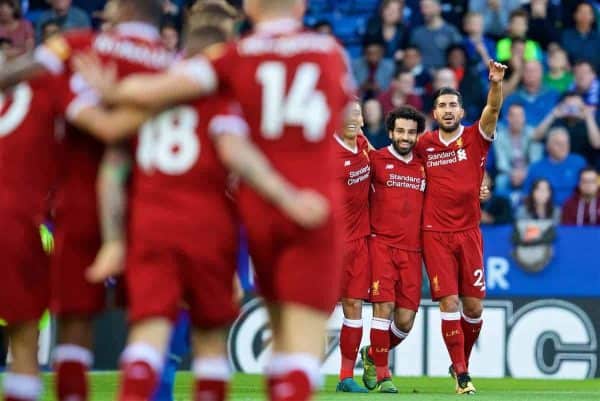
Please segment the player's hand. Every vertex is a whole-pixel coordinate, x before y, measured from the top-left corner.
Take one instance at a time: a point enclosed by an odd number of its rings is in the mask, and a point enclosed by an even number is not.
[[[117,240],[104,243],[99,251],[93,264],[87,269],[86,274],[87,280],[93,283],[100,283],[112,276],[120,275],[124,270],[125,248],[125,243],[122,241]]]
[[[480,193],[479,197],[481,202],[485,202],[489,200],[491,197],[491,192],[488,186],[484,184],[482,184],[480,188]]]
[[[110,103],[110,96],[114,91],[117,84],[117,69],[116,64],[112,63],[104,65],[98,56],[94,53],[80,53],[73,58],[72,66],[75,71],[82,76],[86,83],[96,90],[105,102]]]
[[[489,80],[493,82],[502,82],[504,78],[505,72],[508,67],[505,65],[501,63],[496,62],[493,60],[489,60]]]
[[[283,212],[300,226],[307,229],[312,229],[321,226],[327,219],[330,212],[330,208],[328,200],[316,191],[305,189],[296,192],[285,200],[281,205]]]

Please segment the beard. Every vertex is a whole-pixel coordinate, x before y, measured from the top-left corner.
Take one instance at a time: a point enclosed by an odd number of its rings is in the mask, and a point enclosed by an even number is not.
[[[401,148],[397,142],[393,142],[393,146],[396,152],[402,156],[406,156],[410,154],[411,153],[413,149],[415,144],[411,144],[411,146],[407,148]]]
[[[439,123],[438,121],[439,129],[442,131],[446,133],[451,133],[455,131],[459,128],[460,124],[460,121],[455,122],[455,123],[448,127],[446,127],[442,124],[443,122],[442,120],[442,123]]]

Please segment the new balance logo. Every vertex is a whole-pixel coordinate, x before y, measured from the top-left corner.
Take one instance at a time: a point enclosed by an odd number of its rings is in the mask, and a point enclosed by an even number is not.
[[[394,165],[392,164],[387,164],[385,168],[387,170],[394,169]]]
[[[467,154],[465,149],[459,149],[457,152],[458,161],[468,160],[467,159]]]
[[[344,164],[345,167],[347,167],[351,165],[351,161],[347,160],[346,160]]]

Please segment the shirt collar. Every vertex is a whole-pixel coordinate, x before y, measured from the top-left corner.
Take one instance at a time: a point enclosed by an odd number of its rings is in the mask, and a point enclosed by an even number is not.
[[[160,40],[160,34],[157,28],[149,23],[136,21],[121,23],[116,26],[116,32],[121,35],[133,37],[153,41]]]
[[[394,145],[389,145],[387,148],[390,153],[395,157],[401,161],[407,164],[411,162],[413,159],[413,155],[412,151],[409,155],[405,156],[404,156],[398,153],[393,146]]]
[[[292,18],[278,18],[280,19],[275,19],[261,22],[256,25],[256,32],[262,33],[273,34],[288,33],[299,30],[302,26],[300,22]]]

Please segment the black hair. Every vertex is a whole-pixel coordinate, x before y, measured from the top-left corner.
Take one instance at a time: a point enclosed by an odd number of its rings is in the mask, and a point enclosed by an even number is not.
[[[48,26],[54,25],[58,26],[60,30],[62,27],[61,23],[57,18],[53,18],[44,22],[41,26],[42,33]]]
[[[574,62],[573,66],[573,70],[574,69],[578,66],[586,64],[589,65],[592,70],[592,71],[596,72],[596,70],[591,60],[584,58],[580,59],[578,59]]]
[[[528,20],[529,20],[529,14],[524,10],[519,8],[511,12],[509,16],[509,21],[515,18],[516,17],[522,17]]]
[[[395,124],[397,119],[404,119],[411,120],[417,122],[417,133],[420,134],[424,132],[425,128],[426,120],[425,116],[414,108],[410,106],[402,106],[396,109],[395,109],[388,113],[385,120],[386,127],[389,132],[395,130]]]
[[[434,109],[437,105],[437,100],[440,96],[445,95],[453,95],[457,96],[459,104],[462,108],[463,104],[463,100],[462,95],[458,90],[448,87],[443,87],[439,89],[433,94],[433,103]]]
[[[322,27],[326,27],[325,26],[330,28],[333,29],[332,23],[325,19],[322,19],[317,21],[312,25],[312,29],[316,30]]]
[[[542,182],[547,182],[550,194],[549,198],[544,207],[546,215],[545,218],[552,218],[554,213],[554,209],[553,196],[554,190],[549,180],[544,178],[539,178],[534,181],[529,192],[528,196],[526,197],[524,202],[526,210],[533,216],[536,218],[540,218],[543,216],[538,216],[533,194],[537,188]]]
[[[22,16],[20,2],[15,0],[0,0],[0,4],[9,4],[13,9],[13,18],[16,19],[20,19]]]
[[[593,172],[598,175],[598,171],[592,166],[588,165],[581,169],[579,173],[579,181],[581,181],[581,177],[584,176],[582,175],[588,172]]]
[[[0,37],[0,46],[7,45],[12,46],[13,44],[13,40],[7,37]]]

